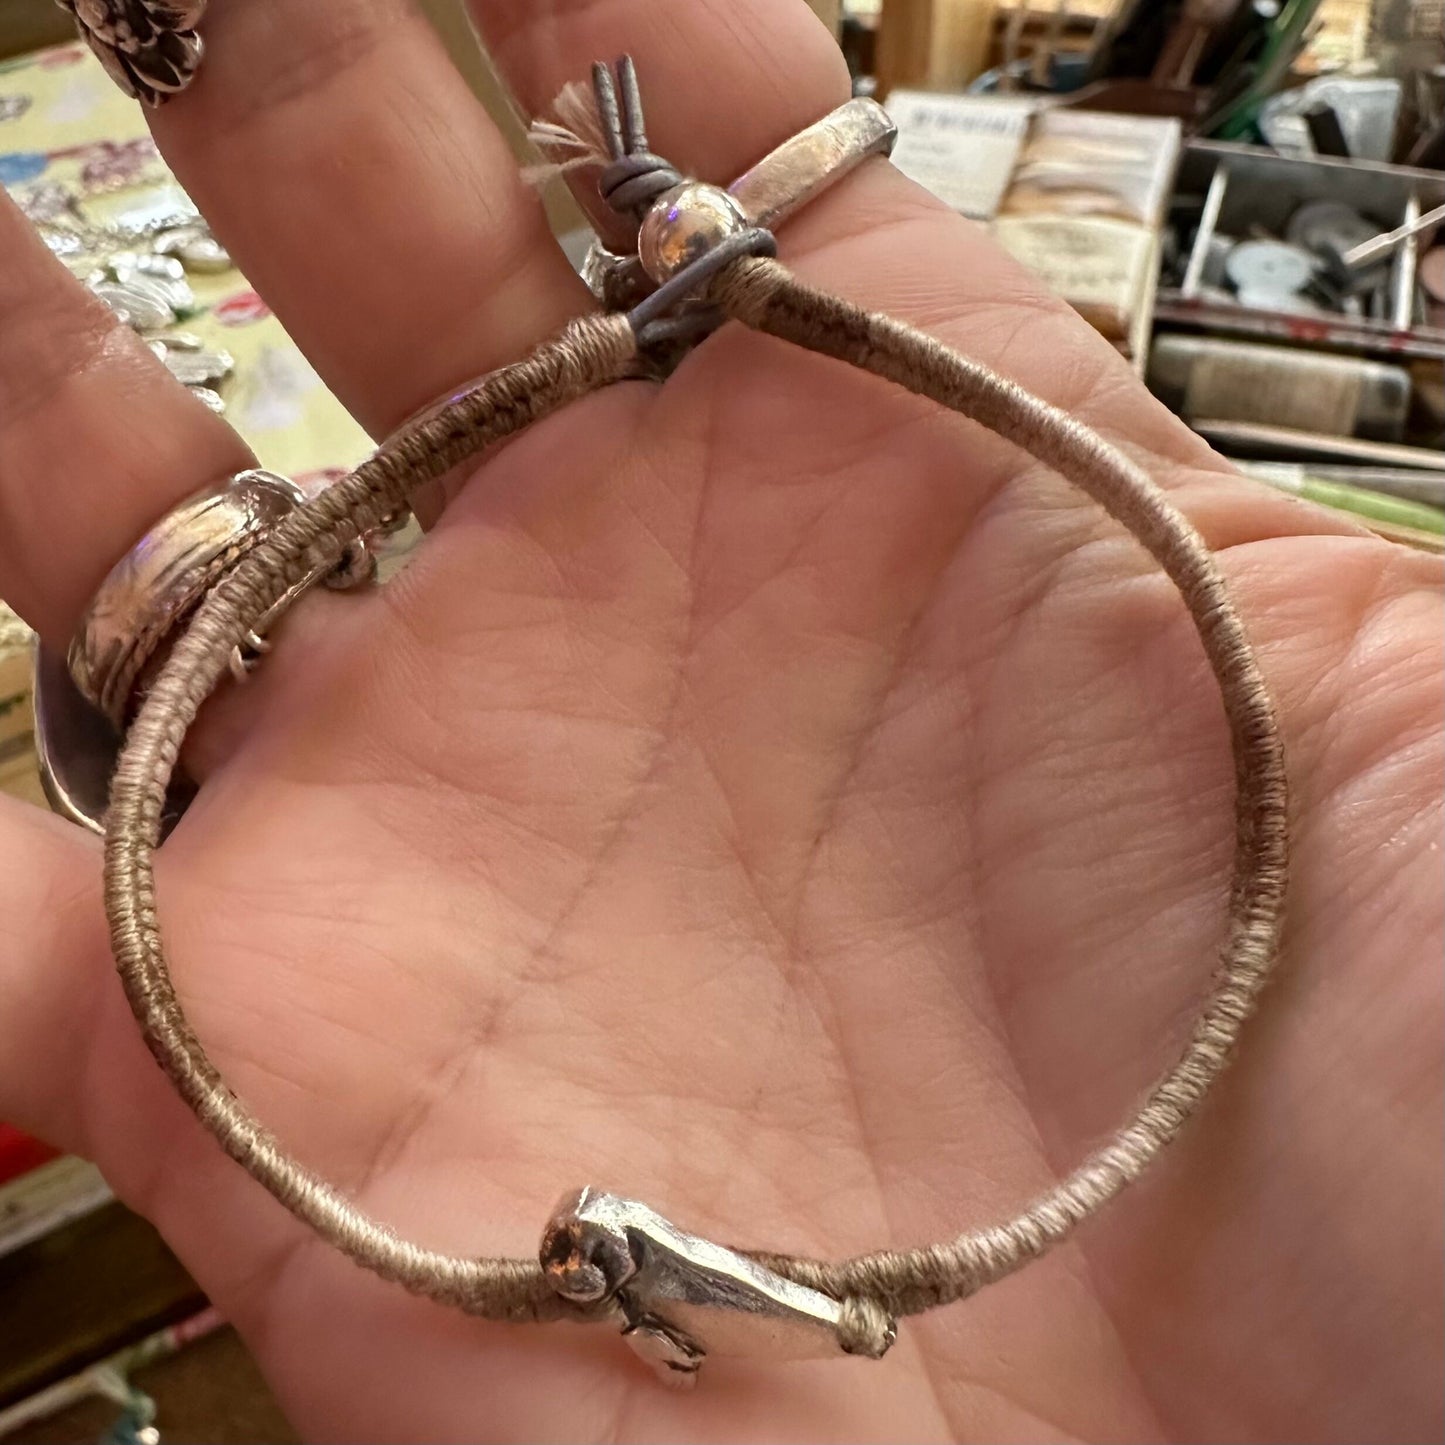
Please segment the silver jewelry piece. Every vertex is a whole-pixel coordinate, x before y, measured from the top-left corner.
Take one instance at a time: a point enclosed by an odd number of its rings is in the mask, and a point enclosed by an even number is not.
[[[225,350],[207,348],[200,339],[184,332],[168,332],[154,338],[149,343],[152,350],[178,380],[194,393],[202,389],[213,390],[234,371],[235,359]]]
[[[138,332],[174,375],[200,402],[222,415],[226,405],[217,388],[234,372],[234,360],[225,350],[207,350],[199,339],[170,329],[195,314],[199,304],[188,278],[191,273],[214,273],[231,268],[230,256],[211,234],[205,221],[195,215],[164,214],[135,227],[114,221],[92,226],[80,211],[78,198],[69,198],[63,223],[52,216],[35,218],[50,249],[126,325]]]
[[[546,1227],[539,1252],[543,1274],[554,1291],[585,1317],[616,1319],[626,1340],[667,1382],[690,1386],[708,1354],[773,1359],[829,1358],[849,1354],[883,1355],[895,1341],[896,1325],[876,1302],[842,1301],[777,1273],[744,1254],[684,1232],[642,1203],[586,1188],[563,1199]],[[608,310],[625,310],[641,349],[664,354],[679,341],[691,342],[721,322],[721,312],[704,298],[709,278],[744,256],[775,255],[773,227],[870,157],[890,153],[897,132],[886,112],[869,100],[852,101],[778,148],[725,189],[687,178],[649,148],[634,64],[626,55],[615,66],[593,66],[593,86],[602,134],[610,159],[598,180],[603,200],[635,225],[634,254],[611,254],[596,246],[583,270]]]
[[[70,646],[70,672],[81,693],[119,729],[125,727],[140,680],[154,656],[207,592],[253,546],[306,499],[295,483],[274,473],[254,468],[198,493],[167,513],[111,570],[93,598]]]
[[[856,98],[842,104],[824,118],[785,141],[727,188],[750,226],[772,230],[806,204],[874,155],[890,156],[897,139],[897,127],[881,104],[867,98]]]
[[[832,1297],[782,1277],[740,1253],[682,1231],[646,1205],[587,1187],[563,1198],[546,1228],[539,1255],[546,1278],[561,1297],[587,1309],[610,1303],[629,1345],[668,1383],[690,1388],[707,1355],[787,1360],[841,1357],[846,1353],[839,1337],[843,1306]]]
[[[64,659],[45,648],[38,649],[35,687],[36,739],[42,784],[54,810],[92,831],[103,833],[110,781],[122,733],[151,668],[206,594],[274,527],[321,490],[254,468],[194,495],[169,512],[114,566],[95,595]],[[371,535],[356,541],[341,555],[317,553],[309,573],[284,593],[231,656],[231,672],[241,681],[269,647],[265,635],[309,588],[319,584],[343,591],[369,582],[376,571]],[[173,823],[189,801],[190,786],[181,780],[167,803],[167,818]]]
[[[232,268],[230,254],[212,236],[206,223],[190,205],[134,220],[114,218],[94,222],[86,217],[83,198],[55,185],[38,193],[18,194],[20,206],[39,231],[49,250],[84,279],[86,270],[118,253],[132,252],[144,244],[154,256],[176,258],[188,273],[220,273]]]
[[[142,287],[169,308],[175,319],[184,319],[197,311],[196,297],[186,277],[185,269],[181,262],[172,257],[150,253],[121,251],[112,254],[107,261],[107,269],[120,285]]]
[[[873,156],[891,154],[898,130],[882,106],[870,99],[854,98],[776,148],[726,188],[688,180],[655,198],[640,220],[636,255],[615,253],[595,241],[585,261],[582,274],[597,298],[615,309],[628,309],[724,239],[750,229],[774,230],[795,212]]]
[[[176,318],[173,308],[167,296],[161,289],[140,278],[134,278],[126,283],[104,278],[91,285],[90,290],[108,306],[122,324],[142,333],[159,330],[172,324]]]
[[[153,243],[153,249],[157,255],[172,256],[179,260],[188,272],[203,274],[217,274],[230,270],[234,263],[224,246],[214,238],[204,221],[197,220],[193,223],[172,227],[162,232]]]
[[[38,644],[35,649],[33,695],[35,744],[40,782],[52,812],[89,831],[103,835],[111,781],[121,742],[110,722],[81,695],[70,675],[64,654]],[[167,836],[194,796],[195,787],[181,775],[170,783],[161,822],[161,836]]]
[[[191,83],[202,60],[203,45],[196,28],[206,8],[206,0],[56,0],[75,17],[81,34],[113,80],[126,93],[150,106],[157,106]]]

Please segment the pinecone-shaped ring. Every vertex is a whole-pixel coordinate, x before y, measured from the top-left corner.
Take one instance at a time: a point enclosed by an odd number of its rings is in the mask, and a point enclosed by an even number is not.
[[[190,84],[201,61],[204,46],[196,29],[207,0],[56,0],[76,17],[81,33],[115,82],[128,94],[154,107]]]

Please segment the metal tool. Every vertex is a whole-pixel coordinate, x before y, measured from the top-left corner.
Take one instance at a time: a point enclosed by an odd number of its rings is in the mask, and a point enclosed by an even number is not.
[[[1202,416],[1188,419],[1192,428],[1219,450],[1231,455],[1245,454],[1301,461],[1317,460],[1401,469],[1413,469],[1435,475],[1445,475],[1445,460],[1439,450],[1359,439],[1286,426]]]
[[[1347,251],[1376,235],[1376,227],[1349,204],[1336,200],[1309,201],[1298,207],[1291,216],[1284,235],[1287,241],[1322,257],[1343,256]]]
[[[1359,267],[1388,253],[1408,240],[1433,226],[1445,222],[1445,205],[1440,205],[1429,211],[1406,220],[1402,225],[1355,247],[1342,258],[1345,265],[1351,268]],[[1418,201],[1414,208],[1418,213]]]
[[[1417,278],[1419,247],[1420,209],[1418,197],[1413,194],[1407,200],[1404,223],[1400,229],[1406,233],[1399,241],[1390,281],[1390,320],[1397,330],[1409,329],[1414,320],[1417,291]],[[1440,215],[1445,218],[1445,206],[1441,206]]]
[[[1189,298],[1196,294],[1202,281],[1210,242],[1214,236],[1229,183],[1229,167],[1221,162],[1213,171],[1206,196],[1203,211],[1186,268],[1181,288],[1184,295]]]

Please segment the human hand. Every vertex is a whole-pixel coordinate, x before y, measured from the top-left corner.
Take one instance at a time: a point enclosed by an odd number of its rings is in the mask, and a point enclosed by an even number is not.
[[[181,996],[228,1081],[297,1154],[410,1238],[457,1252],[529,1254],[555,1196],[589,1180],[648,1200],[687,1228],[744,1244],[827,1255],[922,1241],[1006,1217],[1109,1131],[1171,1058],[1224,935],[1232,779],[1220,703],[1176,594],[1127,536],[997,438],[870,378],[755,336],[714,337],[663,387],[629,383],[575,405],[476,467],[404,574],[368,597],[313,596],[288,619],[256,681],[210,707],[189,764],[205,787],[159,863],[161,909]],[[782,256],[806,278],[922,326],[1088,420],[1141,458],[1218,550],[1281,707],[1296,802],[1291,926],[1283,969],[1226,1082],[1162,1166],[1063,1249],[966,1303],[910,1322],[883,1364],[712,1365],[691,1397],[662,1392],[608,1329],[490,1327],[405,1296],[321,1246],[219,1152],[153,1067],[111,973],[92,840],[19,805],[0,811],[0,1112],[98,1160],[122,1196],[151,1218],[250,1344],[299,1428],[323,1439],[1418,1439],[1440,1434],[1439,565],[1242,483],[1147,396],[1107,346],[965,223],[874,162],[789,224]],[[155,119],[169,161],[329,384],[378,435],[457,382],[518,356],[586,303],[500,141],[420,20],[396,0],[213,4],[203,79]],[[0,226],[0,592],[59,645],[109,564],[181,495],[249,463],[241,445],[81,294],[8,209]],[[838,58],[800,3],[541,5],[491,0],[477,16],[526,108],[624,47],[639,58],[655,146],[686,170],[724,181],[845,94]]]

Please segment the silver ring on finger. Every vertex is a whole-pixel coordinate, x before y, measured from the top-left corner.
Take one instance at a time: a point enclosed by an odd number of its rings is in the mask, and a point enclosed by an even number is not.
[[[94,832],[103,832],[111,775],[125,729],[147,685],[199,604],[276,526],[308,501],[308,492],[290,479],[262,469],[248,469],[192,495],[160,519],[111,569],[88,606],[64,658],[43,647],[38,650],[34,693],[36,742],[42,782],[53,809]],[[367,537],[354,542],[339,558],[333,551],[317,555],[305,575],[280,598],[232,654],[232,673],[240,680],[269,645],[265,634],[306,591],[319,583],[341,590],[361,585],[373,577],[376,564]],[[187,800],[182,789],[167,812],[173,823]]]
[[[115,83],[129,95],[154,108],[187,87],[196,76],[205,50],[198,28],[208,0],[56,0],[76,18],[79,31]]]

